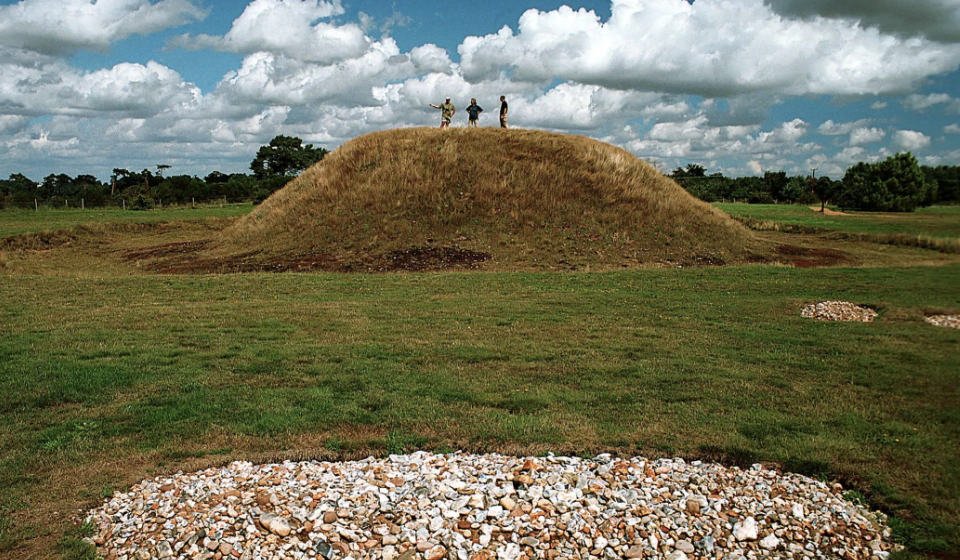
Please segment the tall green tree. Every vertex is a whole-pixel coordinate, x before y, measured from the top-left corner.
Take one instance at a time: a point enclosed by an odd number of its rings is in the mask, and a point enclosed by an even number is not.
[[[897,154],[877,163],[859,163],[848,169],[842,181],[842,188],[837,201],[842,208],[858,210],[877,211],[909,212],[933,198],[931,190],[936,187],[927,180],[916,159],[910,152]]]
[[[21,173],[11,174],[7,180],[0,180],[0,197],[4,206],[29,207],[33,207],[35,199],[39,197],[38,184],[22,174]]]
[[[928,180],[937,183],[936,202],[947,202],[951,203],[960,202],[960,166],[943,166],[931,167],[925,166],[921,168]]]
[[[782,171],[772,172],[774,171],[765,171],[763,179],[763,188],[773,200],[780,202],[788,200],[785,192],[789,181],[786,172]]]
[[[811,191],[821,203],[820,213],[824,212],[827,203],[835,199],[840,190],[842,184],[825,176],[817,178],[812,176],[807,178],[807,182]]]
[[[281,176],[295,176],[324,157],[329,152],[322,147],[317,148],[310,144],[304,145],[301,138],[278,135],[271,140],[269,144],[260,148],[250,166],[255,175],[259,179]]]
[[[679,167],[674,170],[671,175],[674,179],[692,177],[705,177],[705,168],[701,165],[694,163],[689,163],[684,170],[684,168]]]

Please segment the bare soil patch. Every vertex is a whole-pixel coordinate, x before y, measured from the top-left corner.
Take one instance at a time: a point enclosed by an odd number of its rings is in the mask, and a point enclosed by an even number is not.
[[[850,214],[840,211],[832,210],[828,208],[824,208],[822,212],[820,208],[812,205],[811,210],[818,213],[822,213],[827,216],[845,216]]]
[[[372,272],[466,270],[477,269],[492,256],[488,253],[469,250],[454,246],[421,246],[392,251],[381,255],[336,257],[328,254],[301,255],[264,259],[257,251],[226,257],[210,257],[203,252],[212,242],[207,239],[194,241],[171,243],[127,251],[122,256],[129,261],[140,262],[146,270],[163,273],[300,272],[317,271],[340,272]]]
[[[378,271],[390,271],[394,270],[415,271],[438,270],[457,268],[475,269],[492,257],[489,253],[475,251],[453,247],[412,247],[407,249],[392,251],[383,256]]]
[[[776,255],[793,266],[800,268],[809,268],[816,267],[835,266],[843,264],[853,264],[853,259],[846,253],[837,249],[822,247],[817,247],[813,248],[787,244],[782,244],[776,247]]]

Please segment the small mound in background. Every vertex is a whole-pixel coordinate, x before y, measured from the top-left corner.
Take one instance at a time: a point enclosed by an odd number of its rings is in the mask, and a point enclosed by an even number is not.
[[[679,459],[616,458],[606,453],[589,460],[576,457],[523,457],[519,456],[417,453],[347,462],[306,462],[259,465],[238,461],[222,468],[146,481],[115,495],[88,517],[96,527],[94,541],[106,557],[153,558],[303,558],[520,560],[578,558],[639,558],[681,560],[696,558],[885,558],[894,548],[885,516],[843,499],[842,487],[756,465],[748,470]]]
[[[879,314],[873,309],[848,302],[838,301],[826,301],[818,303],[809,304],[804,307],[801,312],[802,317],[825,321],[864,322],[872,322]]]
[[[678,185],[624,150],[584,137],[525,130],[412,128],[373,133],[346,143],[258,206],[253,212],[222,232],[202,257],[248,269],[413,270],[451,268],[528,269],[616,268],[652,264],[701,265],[756,260],[760,244],[749,230],[719,210],[692,197]]]

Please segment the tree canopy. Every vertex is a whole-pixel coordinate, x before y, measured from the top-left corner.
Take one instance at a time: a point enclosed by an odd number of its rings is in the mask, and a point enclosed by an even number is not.
[[[879,211],[909,212],[934,198],[935,184],[928,182],[915,157],[909,153],[899,153],[880,162],[874,163],[861,162],[848,169],[842,181],[843,186],[836,202],[844,209]]]
[[[296,175],[324,157],[329,152],[322,147],[316,148],[311,144],[303,145],[301,138],[278,135],[271,140],[269,144],[260,148],[250,166],[256,177],[262,179],[279,176],[291,176]]]

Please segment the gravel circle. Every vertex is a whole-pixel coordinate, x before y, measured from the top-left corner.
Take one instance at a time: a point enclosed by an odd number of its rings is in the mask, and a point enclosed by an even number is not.
[[[557,456],[526,457],[419,452],[350,462],[289,462],[261,465],[235,461],[225,467],[143,481],[126,493],[118,493],[88,514],[98,551],[106,560],[134,560],[154,558],[225,559],[361,559],[498,560],[582,558],[712,559],[777,558],[885,559],[894,548],[885,516],[843,499],[842,488],[799,475],[782,473],[755,464],[750,470],[679,459],[619,458],[606,454],[590,459]]]
[[[876,311],[870,308],[857,305],[853,303],[841,301],[825,301],[804,306],[801,312],[802,317],[826,321],[872,322],[878,315]]]
[[[960,315],[933,315],[925,317],[925,322],[936,326],[949,328],[960,329]]]

